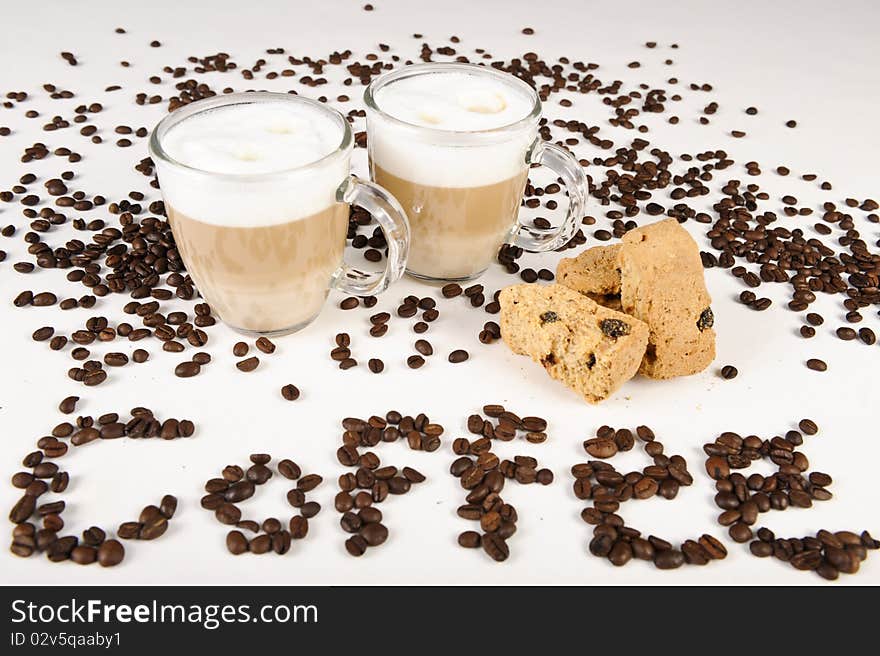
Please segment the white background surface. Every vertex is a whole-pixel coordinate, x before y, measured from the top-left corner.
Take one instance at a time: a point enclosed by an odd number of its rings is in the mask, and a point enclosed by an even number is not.
[[[84,388],[66,377],[70,347],[58,354],[29,338],[33,329],[51,324],[67,335],[93,315],[118,316],[126,297],[105,297],[93,310],[15,309],[10,302],[21,289],[54,290],[60,298],[85,293],[59,270],[17,275],[11,265],[27,257],[20,230],[15,239],[0,239],[9,256],[0,267],[0,406],[0,475],[7,482],[21,459],[62,418],[56,404],[69,393],[82,396],[78,411],[94,415],[146,404],[162,417],[192,418],[199,428],[191,440],[120,440],[74,449],[60,462],[71,474],[65,527],[76,534],[93,523],[112,529],[167,493],[177,494],[181,505],[166,535],[154,543],[127,541],[125,563],[114,569],[50,563],[42,556],[20,559],[0,549],[0,580],[7,583],[280,583],[293,584],[430,583],[818,583],[822,580],[772,559],[757,560],[715,523],[714,489],[703,468],[701,445],[726,429],[768,437],[781,434],[809,415],[822,429],[802,447],[815,469],[832,474],[834,500],[759,518],[781,536],[801,536],[822,528],[879,531],[877,346],[840,342],[832,332],[844,323],[840,298],[822,298],[811,308],[827,318],[813,341],[796,337],[802,318],[784,308],[790,287],[763,285],[759,292],[774,299],[774,308],[758,314],[733,301],[743,287],[725,271],[708,271],[718,334],[717,364],[698,376],[661,383],[636,378],[600,407],[589,407],[526,359],[514,356],[501,344],[481,346],[475,336],[489,316],[460,300],[439,302],[441,317],[426,336],[438,352],[421,371],[409,371],[404,363],[414,340],[410,321],[392,319],[388,336],[377,340],[367,336],[369,311],[341,312],[332,296],[319,320],[301,334],[277,340],[278,350],[252,375],[236,371],[230,349],[237,337],[221,326],[210,330],[211,363],[197,379],[176,379],[170,372],[183,355],[163,353],[154,340],[91,347],[94,355],[146,346],[152,360],[115,371],[101,388]],[[165,113],[165,104],[136,108],[132,99],[139,90],[168,96],[169,82],[158,88],[145,80],[166,65],[183,65],[186,56],[225,52],[247,67],[269,47],[284,46],[288,54],[320,56],[350,47],[357,61],[383,41],[404,57],[416,59],[421,43],[410,36],[419,31],[435,47],[456,33],[462,54],[482,46],[505,60],[533,49],[549,60],[561,56],[599,63],[602,81],[623,79],[627,89],[677,76],[685,100],[674,107],[682,124],[666,125],[669,113],[645,118],[652,130],[646,138],[675,154],[724,147],[738,162],[710,184],[747,177],[741,164],[753,158],[765,173],[758,181],[775,199],[788,192],[818,210],[823,201],[880,196],[877,189],[878,11],[871,2],[851,2],[831,9],[823,2],[650,3],[548,2],[419,3],[377,0],[375,12],[363,13],[360,2],[290,3],[160,2],[122,7],[119,3],[20,3],[7,9],[0,51],[2,91],[26,89],[33,98],[14,110],[0,109],[0,124],[14,128],[14,135],[0,139],[0,188],[8,190],[27,169],[46,179],[70,167],[58,157],[24,167],[18,162],[22,149],[36,141],[72,147],[85,155],[71,188],[123,198],[130,189],[150,190],[132,165],[147,152],[144,139],[128,150],[114,147],[113,125],[151,126]],[[659,498],[622,505],[627,524],[678,543],[706,532],[721,537],[731,553],[726,561],[665,573],[642,561],[618,569],[586,552],[592,529],[578,518],[584,504],[573,497],[569,467],[587,459],[580,444],[604,423],[616,426],[652,425],[667,451],[685,456],[696,481],[671,502]],[[510,540],[511,558],[503,565],[456,545],[456,534],[474,526],[454,514],[465,495],[449,471],[452,438],[466,434],[465,418],[485,403],[503,403],[520,414],[539,414],[550,420],[548,443],[534,446],[521,441],[496,445],[499,455],[532,454],[557,474],[552,487],[507,485],[503,496],[519,508],[519,532]],[[413,465],[430,478],[409,494],[380,504],[392,537],[361,559],[347,557],[332,500],[342,468],[335,460],[342,418],[392,410],[423,412],[446,427],[443,448],[432,454],[410,452],[402,443],[376,449],[385,464]],[[227,529],[198,505],[203,483],[230,463],[244,464],[252,451],[290,458],[326,480],[311,496],[325,508],[311,523],[311,535],[284,556],[229,556],[223,543]],[[637,134],[611,129],[600,96],[564,94],[547,103],[547,116],[584,119],[624,145]],[[96,147],[73,128],[48,134],[38,128],[55,113],[71,118],[75,105],[98,101],[107,109],[95,119],[107,141]],[[289,517],[279,476],[240,506],[248,518]],[[360,368],[342,373],[328,357],[334,333],[349,330]],[[246,82],[237,73],[208,76],[215,88],[287,90],[289,79]],[[393,310],[405,294],[440,293],[407,279],[381,298],[374,311]],[[872,554],[857,577],[842,576],[838,584],[880,582],[880,558]],[[46,81],[77,92],[71,101],[50,101],[39,87]],[[638,449],[612,461],[623,472],[648,464]],[[494,267],[483,282],[489,293],[516,280]],[[25,225],[16,204],[1,204],[0,224]],[[696,124],[700,109],[712,99],[722,105],[709,127]],[[290,381],[304,392],[296,403],[282,402],[278,389]],[[554,268],[557,255],[523,257],[522,265]],[[468,348],[471,361],[451,366],[444,357],[454,348]],[[879,230],[855,213],[863,238],[873,245]],[[824,375],[804,368],[807,357],[823,357],[830,366]],[[19,491],[0,484],[0,507],[11,508]],[[369,356],[385,359],[386,373],[375,377],[365,367]],[[727,383],[716,374],[722,364],[735,364],[741,375]],[[713,94],[687,92],[690,81],[714,84]],[[46,236],[56,245],[75,232],[68,226]],[[74,51],[81,65],[71,69],[57,53]],[[812,226],[817,214],[779,223]],[[864,325],[878,329],[876,311],[866,309]],[[793,170],[785,181],[772,173],[780,163]],[[806,171],[820,174],[815,184],[797,179]],[[727,137],[731,129],[747,130],[745,140]],[[834,183],[834,192],[818,191],[824,178]],[[41,111],[41,119],[23,118],[29,107]],[[572,97],[572,109],[558,107],[560,97]],[[758,117],[742,113],[749,104],[760,108]],[[799,121],[795,131],[782,126],[789,117]],[[122,84],[123,91],[103,93],[109,84]],[[530,38],[519,33],[526,25],[537,30]],[[590,210],[607,227],[601,207]],[[359,85],[346,91],[359,103]],[[781,215],[780,201],[764,204]],[[335,87],[316,90],[335,98]]]

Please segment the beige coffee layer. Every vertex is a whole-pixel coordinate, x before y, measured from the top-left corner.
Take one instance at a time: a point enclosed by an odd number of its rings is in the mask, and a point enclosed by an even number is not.
[[[342,261],[347,225],[347,206],[337,203],[318,213],[288,222],[259,227],[228,227],[213,225],[182,214],[167,206],[168,214],[179,251],[199,290],[218,316],[232,327],[244,330],[265,332],[284,330],[303,324],[318,314],[325,300],[331,276]]]
[[[443,279],[455,279],[471,277],[487,269],[516,221],[527,178],[527,168],[521,174],[498,183],[473,187],[437,187],[418,184],[390,174],[374,162],[372,167],[374,179],[394,195],[406,211],[411,229],[411,240],[407,270],[418,275]]]

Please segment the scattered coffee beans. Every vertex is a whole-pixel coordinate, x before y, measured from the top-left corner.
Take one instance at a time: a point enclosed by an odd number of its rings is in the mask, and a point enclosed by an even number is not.
[[[621,504],[632,499],[646,499],[660,496],[666,499],[675,499],[681,486],[690,486],[693,481],[684,458],[678,455],[666,456],[662,445],[648,426],[640,426],[634,431],[644,450],[653,460],[653,464],[646,466],[641,472],[619,473],[609,462],[591,461],[573,466],[574,492],[579,499],[589,500],[593,503],[582,511],[582,519],[595,527],[588,549],[591,554],[608,559],[614,566],[624,566],[633,559],[652,561],[656,568],[661,570],[676,569],[684,564],[704,565],[713,560],[726,558],[727,553],[722,544],[711,535],[704,534],[697,540],[686,540],[676,550],[670,542],[654,536],[642,537],[641,532],[625,525],[618,512]],[[610,458],[621,450],[619,434],[633,436],[627,429],[615,430],[607,425],[597,430],[597,438],[585,441],[585,449],[592,456],[598,449],[602,455],[597,457]],[[628,439],[624,442],[630,449],[635,444]],[[604,441],[600,447],[596,440]]]
[[[342,475],[339,479],[340,490],[334,500],[335,509],[341,513],[340,524],[345,532],[352,534],[345,542],[345,550],[352,556],[361,557],[369,547],[379,546],[388,539],[389,530],[382,522],[382,513],[374,506],[385,501],[389,495],[400,495],[409,492],[412,485],[424,482],[425,476],[408,466],[400,470],[395,466],[382,466],[379,458],[371,451],[360,453],[359,448],[372,448],[383,442],[393,442],[404,438],[412,450],[436,451],[440,445],[440,436],[444,431],[442,426],[432,423],[423,412],[414,417],[392,410],[381,416],[375,415],[366,420],[350,417],[342,420],[342,445],[337,451],[337,459],[344,466],[357,468],[355,472]]]
[[[246,470],[238,465],[228,465],[222,471],[220,478],[209,479],[205,485],[206,495],[201,498],[201,505],[204,509],[213,511],[217,520],[223,525],[234,525],[238,528],[227,533],[225,543],[228,551],[236,556],[248,552],[256,554],[274,553],[282,556],[290,550],[293,540],[304,539],[308,532],[308,519],[317,515],[321,508],[317,502],[306,502],[305,493],[312,490],[322,482],[321,476],[313,474],[302,476],[300,467],[293,460],[285,459],[278,463],[278,471],[284,478],[298,482],[286,495],[292,506],[299,509],[299,513],[291,517],[286,525],[276,518],[267,518],[261,523],[242,518],[240,510],[236,504],[253,496],[257,487],[267,482],[274,475],[269,466],[272,458],[266,454],[252,454],[249,459],[251,463]],[[256,533],[255,537],[248,539],[242,530]]]

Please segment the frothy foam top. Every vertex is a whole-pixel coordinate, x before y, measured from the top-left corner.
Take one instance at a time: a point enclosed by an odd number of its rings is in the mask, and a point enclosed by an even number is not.
[[[319,161],[335,151],[342,141],[343,127],[322,109],[302,102],[277,101],[234,104],[200,112],[171,127],[162,138],[162,146],[171,159],[200,171],[193,171],[170,165],[160,158],[156,162],[163,195],[174,210],[199,221],[220,226],[245,227],[273,225],[311,216],[336,203],[336,190],[349,173],[350,154]],[[220,178],[210,174],[255,174],[256,178]],[[258,175],[282,172],[297,168],[288,175],[262,177]]]
[[[328,116],[304,103],[269,102],[265,103],[246,103],[221,107],[198,113],[171,128],[163,137],[163,147],[170,157],[188,166],[206,171],[227,174],[260,174],[281,171],[309,164],[322,158],[335,150],[341,141],[340,127]]]
[[[369,150],[374,164],[397,177],[424,185],[452,188],[463,188],[497,183],[519,175],[527,168],[526,154],[537,137],[537,119],[502,133],[470,135],[466,133],[509,126],[528,116],[533,109],[534,95],[512,83],[485,74],[451,71],[447,72],[428,72],[392,82],[376,91],[375,102],[384,114],[368,112]],[[419,130],[389,119],[384,115],[427,129]]]
[[[497,128],[512,124],[526,117],[532,109],[533,103],[532,97],[524,91],[493,76],[456,71],[428,73],[400,79],[378,89],[375,96],[376,105],[390,116],[411,124],[438,129],[456,131],[475,131]]]

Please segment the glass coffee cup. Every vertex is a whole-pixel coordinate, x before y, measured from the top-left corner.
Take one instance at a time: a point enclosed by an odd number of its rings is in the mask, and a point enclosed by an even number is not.
[[[537,135],[542,105],[534,89],[518,78],[487,67],[455,63],[432,63],[407,66],[376,78],[365,91],[369,156],[372,179],[395,195],[407,213],[412,233],[407,274],[431,281],[466,281],[478,277],[489,267],[503,243],[509,242],[535,253],[563,247],[575,233],[583,215],[589,185],[582,167],[568,151],[543,140]],[[561,179],[568,196],[568,208],[560,226],[546,229],[518,223],[518,214],[531,165],[546,165]]]
[[[150,138],[150,152],[155,163],[166,210],[179,253],[199,292],[223,321],[241,333],[273,336],[294,332],[308,325],[319,314],[330,288],[355,296],[377,295],[403,275],[409,248],[409,227],[405,213],[393,196],[376,184],[358,179],[349,172],[354,139],[347,119],[327,105],[291,94],[251,92],[225,95],[195,102],[171,113],[156,126]],[[350,207],[353,203],[367,209],[382,228],[387,242],[387,261],[384,271],[368,273],[343,262]]]

